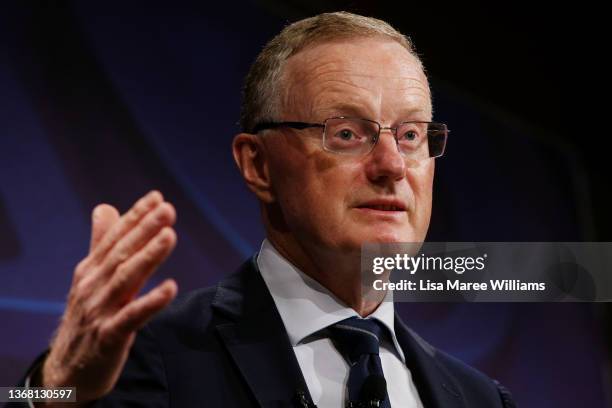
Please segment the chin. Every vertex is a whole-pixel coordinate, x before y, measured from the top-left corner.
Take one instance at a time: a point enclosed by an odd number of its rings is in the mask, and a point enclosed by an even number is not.
[[[407,237],[396,234],[377,234],[363,242],[382,243],[386,243],[390,244],[392,243],[396,243],[417,242],[414,238]]]
[[[360,246],[364,243],[389,243],[387,244],[395,243],[422,242],[422,239],[418,238],[416,232],[415,234],[411,227],[406,227],[401,229],[395,228],[370,228],[360,233],[358,241]]]

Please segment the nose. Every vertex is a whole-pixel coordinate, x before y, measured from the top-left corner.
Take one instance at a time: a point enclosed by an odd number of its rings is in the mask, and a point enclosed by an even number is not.
[[[366,169],[367,176],[371,181],[379,183],[383,180],[398,181],[405,177],[406,169],[406,163],[398,148],[397,143],[392,130],[388,129],[381,129],[379,140],[369,155],[369,160]]]

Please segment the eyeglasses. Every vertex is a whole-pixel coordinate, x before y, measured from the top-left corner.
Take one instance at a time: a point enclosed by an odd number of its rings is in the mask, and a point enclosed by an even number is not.
[[[349,117],[334,117],[326,119],[323,123],[313,123],[286,121],[282,122],[263,122],[256,125],[253,129],[252,134],[263,130],[287,127],[300,130],[310,128],[323,128],[322,140],[323,148],[327,151],[335,153],[357,156],[362,156],[371,152],[379,140],[381,131],[387,129],[391,131],[395,139],[398,150],[408,165],[417,165],[420,161],[430,158],[437,158],[443,155],[449,131],[446,124],[422,121],[408,121],[400,123],[395,127],[383,127],[378,122],[366,119]]]

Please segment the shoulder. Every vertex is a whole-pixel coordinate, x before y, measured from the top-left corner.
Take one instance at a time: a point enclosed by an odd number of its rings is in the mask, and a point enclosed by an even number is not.
[[[210,315],[211,305],[217,292],[217,285],[198,289],[180,295],[164,310],[152,321],[152,326],[157,326],[169,324],[173,324],[188,323],[193,324],[193,318],[197,316],[201,318],[206,317]]]
[[[507,388],[500,384],[500,382],[492,378],[475,368],[456,358],[442,351],[436,349],[435,356],[436,361],[446,369],[454,378],[458,379],[462,392],[467,400],[477,399],[484,393],[491,395],[493,399],[499,399],[502,403],[501,407],[512,408],[516,407],[512,395]]]
[[[204,344],[213,333],[214,325],[214,315],[212,305],[217,288],[213,286],[195,290],[179,296],[165,309],[143,328],[138,335],[142,337],[148,335],[157,344],[160,351],[178,351],[187,347],[196,340]]]
[[[233,273],[228,275],[215,285],[194,290],[180,295],[165,309],[150,322],[146,326],[144,331],[148,331],[162,346],[162,349],[175,349],[182,346],[190,346],[195,340],[206,343],[215,332],[216,327],[230,321],[240,318],[250,317],[251,309],[255,309],[265,296],[265,286],[256,268],[253,257],[245,262]]]
[[[416,375],[421,375],[425,381],[439,384],[438,392],[442,395],[452,395],[463,400],[469,407],[495,407],[512,408],[516,406],[510,392],[498,382],[477,369],[433,346],[401,322],[399,328],[407,348],[407,364],[420,368]]]

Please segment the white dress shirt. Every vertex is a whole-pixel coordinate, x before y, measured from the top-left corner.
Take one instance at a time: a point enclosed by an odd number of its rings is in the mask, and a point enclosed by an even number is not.
[[[279,312],[303,375],[314,403],[320,408],[344,408],[349,365],[335,347],[329,338],[312,335],[327,327],[347,318],[357,316],[357,312],[344,304],[322,285],[299,270],[283,257],[278,252],[268,240],[264,240],[257,259],[258,267]],[[423,408],[410,372],[405,363],[404,356],[395,336],[393,303],[387,298],[368,318],[377,319],[390,331],[392,341],[384,340],[380,347],[380,356],[392,408]],[[389,291],[386,296],[392,296]]]

